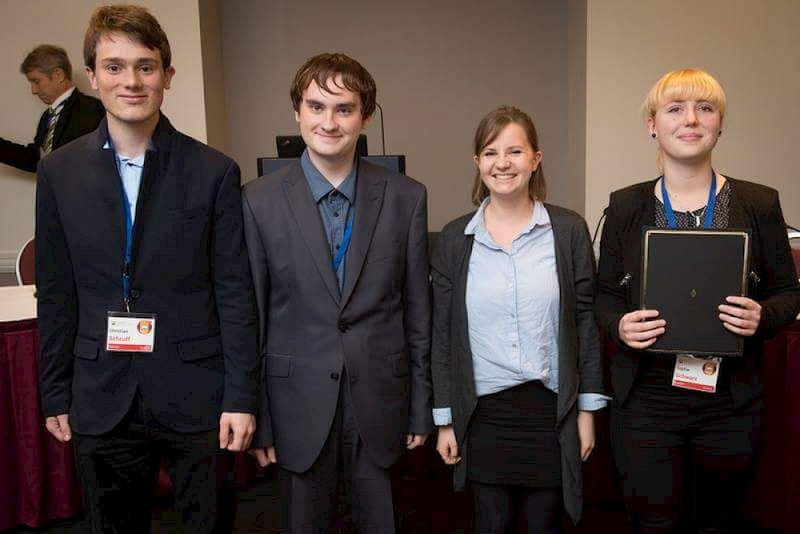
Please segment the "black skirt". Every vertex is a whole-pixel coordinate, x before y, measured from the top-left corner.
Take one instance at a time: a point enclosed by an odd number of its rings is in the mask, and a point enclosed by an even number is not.
[[[559,487],[561,483],[561,466],[560,451],[556,429],[556,394],[544,387],[540,381],[531,381],[496,393],[479,397],[476,408],[466,433],[467,478],[475,482],[546,488]]]

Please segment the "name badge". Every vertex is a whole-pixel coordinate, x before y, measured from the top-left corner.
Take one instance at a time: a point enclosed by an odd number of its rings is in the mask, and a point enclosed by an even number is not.
[[[107,327],[106,350],[113,352],[136,352],[145,353],[153,351],[155,336],[156,314],[127,313],[123,312],[107,312]]]
[[[676,357],[676,362],[673,375],[672,385],[681,388],[712,393],[716,392],[717,384],[721,362],[721,357],[712,357],[706,358],[700,357],[696,357],[690,354],[678,354]]]

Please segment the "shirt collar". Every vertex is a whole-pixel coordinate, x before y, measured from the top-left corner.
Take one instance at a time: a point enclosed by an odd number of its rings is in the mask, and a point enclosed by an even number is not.
[[[473,216],[466,226],[464,232],[465,235],[474,235],[475,239],[483,243],[494,243],[485,225],[484,214],[486,207],[490,202],[490,197],[487,196],[482,202]],[[550,219],[547,211],[543,204],[539,201],[535,201],[530,221],[521,231],[520,235],[528,233],[536,226],[545,226],[550,225]]]
[[[143,167],[146,154],[142,154],[135,158],[131,158],[123,156],[115,152],[115,154],[120,164],[129,164],[135,165],[139,167]],[[102,148],[105,149],[114,149],[110,136],[106,141]],[[148,151],[156,151],[156,147],[152,139],[149,142]]]
[[[70,88],[63,93],[57,98],[55,100],[49,107],[50,113],[56,112],[73,93],[75,90],[75,85]]]
[[[319,202],[319,200],[329,194],[335,188],[314,165],[310,158],[307,149],[305,149],[300,159],[301,166],[315,202]],[[356,175],[357,167],[355,164],[345,179],[336,190],[347,198],[351,205],[354,201]]]

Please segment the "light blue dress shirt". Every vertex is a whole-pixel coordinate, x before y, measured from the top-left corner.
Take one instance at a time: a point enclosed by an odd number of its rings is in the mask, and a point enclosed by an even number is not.
[[[482,396],[498,392],[532,380],[538,380],[551,391],[558,393],[558,385],[560,289],[556,266],[554,236],[549,215],[542,202],[535,202],[530,221],[512,242],[510,250],[505,250],[493,240],[485,225],[483,212],[491,199],[486,198],[465,228],[465,235],[473,235],[474,242],[469,262],[466,295],[469,337],[477,396]],[[605,407],[606,397],[599,394],[578,394],[579,410],[596,410]],[[434,420],[437,425],[452,424],[450,407],[434,409]]]
[[[141,179],[146,153],[134,158],[126,158],[115,151],[115,155],[119,174],[130,210],[132,222],[135,222],[136,210]],[[103,149],[114,150],[110,140],[104,144]],[[150,150],[155,149],[151,141]]]

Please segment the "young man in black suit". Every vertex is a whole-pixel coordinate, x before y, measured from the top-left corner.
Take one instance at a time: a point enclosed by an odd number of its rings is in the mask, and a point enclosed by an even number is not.
[[[433,428],[429,349],[430,343],[426,192],[422,183],[355,158],[356,141],[375,109],[375,81],[358,62],[342,54],[322,54],[309,59],[296,74],[291,93],[297,122],[307,147],[300,160],[244,186],[244,222],[261,321],[261,348],[264,359],[265,391],[259,422],[258,444],[267,448],[256,451],[262,464],[275,462],[286,471],[290,532],[331,532],[338,477],[344,478],[357,532],[394,533],[392,494],[387,470],[404,449],[422,445]]]
[[[35,172],[40,157],[65,144],[96,129],[101,120],[105,115],[105,111],[100,101],[77,90],[72,81],[72,68],[65,50],[57,46],[44,44],[38,46],[26,56],[20,67],[20,71],[25,75],[31,86],[31,93],[35,95],[48,106],[39,121],[33,143],[26,145],[19,144],[0,138],[0,162],[30,172]]]
[[[93,532],[148,532],[150,520],[150,497],[161,460],[167,459],[184,530],[193,533],[215,532],[217,509],[216,459],[219,448],[235,451],[247,449],[254,430],[259,370],[256,313],[242,225],[239,169],[231,159],[175,130],[159,109],[175,72],[166,35],[150,12],[137,6],[106,6],[95,9],[86,34],[84,50],[87,75],[106,107],[106,118],[97,130],[42,160],[38,170],[36,244],[42,406],[48,431],[60,441],[72,440]]]

